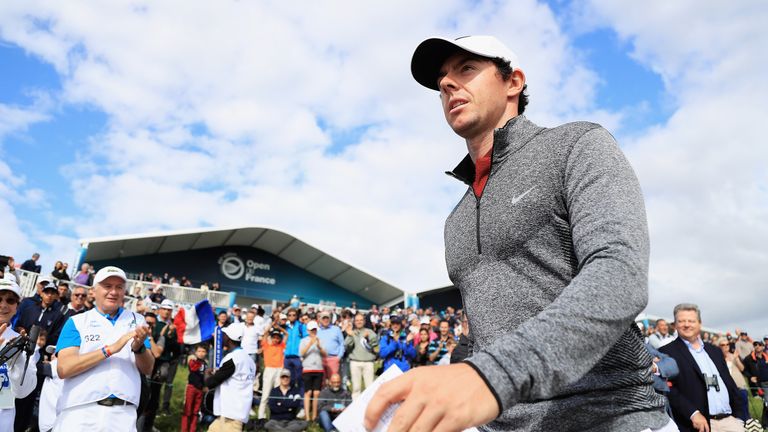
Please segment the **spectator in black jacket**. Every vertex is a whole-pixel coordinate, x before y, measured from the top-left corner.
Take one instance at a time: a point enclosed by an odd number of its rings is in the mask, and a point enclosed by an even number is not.
[[[303,403],[302,396],[298,387],[291,387],[291,372],[287,369],[283,369],[280,374],[280,385],[270,391],[268,404],[270,411],[270,419],[263,427],[270,431],[302,431],[306,429],[309,424],[305,421],[296,419],[298,411],[301,409]]]
[[[19,314],[16,321],[15,326],[18,331],[22,329],[28,333],[34,324],[48,332],[48,345],[55,345],[60,331],[66,318],[61,309],[61,305],[58,301],[59,294],[56,286],[50,283],[46,283],[40,292],[39,300],[35,301],[26,302],[26,307]]]
[[[40,257],[39,253],[34,253],[31,259],[26,260],[21,266],[21,269],[30,272],[41,273],[41,266],[36,263]]]
[[[69,275],[66,272],[63,261],[57,261],[51,275],[54,279],[62,281],[69,281],[70,279]]]
[[[60,281],[58,285],[58,289],[59,295],[58,300],[61,304],[65,306],[69,303],[71,298],[70,295],[70,291],[68,283],[65,281]]]
[[[669,395],[669,400],[676,424],[681,432],[695,432],[733,430],[743,430],[744,423],[740,420],[742,403],[736,385],[731,377],[723,355],[720,349],[701,340],[701,318],[698,306],[684,303],[676,306],[674,310],[675,321],[678,332],[678,338],[661,348],[661,352],[667,354],[676,360],[679,370],[679,375],[671,380],[672,384]]]
[[[745,373],[752,387],[759,387],[763,390],[764,406],[761,422],[764,426],[768,424],[768,353],[765,352],[765,346],[762,341],[756,340],[753,343],[755,350],[744,358]]]

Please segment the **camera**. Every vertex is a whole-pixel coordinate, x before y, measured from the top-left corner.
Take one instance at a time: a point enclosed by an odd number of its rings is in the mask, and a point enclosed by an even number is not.
[[[718,375],[714,374],[712,375],[708,375],[703,373],[702,375],[703,375],[707,389],[707,392],[710,388],[714,388],[718,393],[720,390],[719,382],[718,378]]]

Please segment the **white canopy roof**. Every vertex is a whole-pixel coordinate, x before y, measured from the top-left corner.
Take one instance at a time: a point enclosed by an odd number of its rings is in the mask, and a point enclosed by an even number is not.
[[[224,246],[243,246],[257,248],[275,255],[300,268],[362,297],[376,304],[383,304],[404,296],[402,290],[364,271],[334,257],[285,232],[276,229],[264,227],[225,228],[203,229],[106,237],[80,240],[81,244],[87,248],[87,260],[103,260],[134,256],[185,251]]]

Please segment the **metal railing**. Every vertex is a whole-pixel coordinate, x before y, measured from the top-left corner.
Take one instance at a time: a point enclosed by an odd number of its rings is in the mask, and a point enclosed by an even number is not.
[[[203,300],[207,299],[212,306],[219,308],[228,308],[230,305],[230,293],[223,291],[202,290],[198,288],[193,288],[162,284],[155,284],[150,282],[131,280],[129,279],[126,284],[126,293],[132,296],[142,298],[146,296],[149,288],[163,287],[163,296],[179,304],[193,304]],[[22,297],[32,297],[36,292],[36,284],[40,274],[19,269],[16,268],[17,282],[21,290]],[[64,282],[68,284],[71,290],[76,287],[83,287],[87,289],[92,288],[89,286],[81,285],[71,281],[57,281],[57,283]]]
[[[186,304],[193,304],[203,300],[207,299],[212,306],[219,308],[228,308],[230,305],[230,292],[222,291],[203,290],[199,288],[184,287],[180,286],[164,284],[157,284],[143,281],[129,280],[127,284],[128,292],[132,295],[139,297],[137,292],[139,290],[142,298],[146,295],[149,287],[156,289],[160,286],[163,290],[163,295],[177,303]]]

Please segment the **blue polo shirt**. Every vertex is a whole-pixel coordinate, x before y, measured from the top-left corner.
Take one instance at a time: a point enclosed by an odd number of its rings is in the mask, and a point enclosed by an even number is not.
[[[66,348],[73,347],[80,347],[81,343],[81,336],[75,325],[71,316],[66,322],[61,331],[57,344],[57,353]],[[121,307],[114,316],[102,313],[97,310],[97,313],[99,313],[103,316],[114,326],[118,318],[122,313],[125,310]],[[148,349],[152,348],[148,337],[144,342],[144,346]]]
[[[731,414],[732,412],[729,400],[729,393],[724,382],[720,376],[715,364],[704,349],[704,345],[701,339],[698,339],[699,349],[695,349],[691,343],[682,339],[688,348],[695,361],[702,373],[708,376],[716,375],[718,380],[720,391],[718,391],[713,387],[707,387],[707,395],[710,415]]]
[[[288,333],[285,351],[285,357],[299,357],[299,347],[301,339],[308,335],[305,325],[297,320],[292,324],[288,321],[286,329]]]

